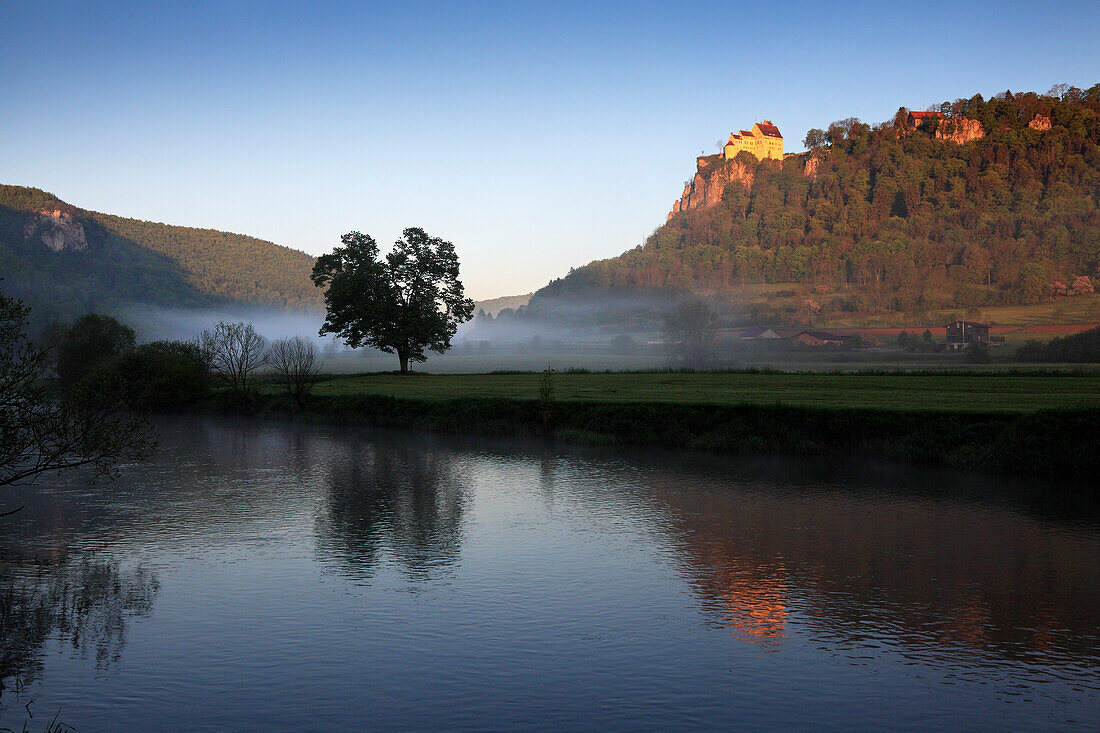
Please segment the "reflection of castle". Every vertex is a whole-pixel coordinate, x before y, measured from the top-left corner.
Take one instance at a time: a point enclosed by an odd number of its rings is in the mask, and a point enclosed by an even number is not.
[[[786,594],[787,586],[782,578],[758,578],[746,573],[732,573],[718,580],[722,585],[726,610],[725,623],[745,637],[764,640],[785,638],[788,614]]]
[[[865,497],[858,492],[837,490],[814,493],[812,501],[781,491],[735,491],[709,477],[697,477],[687,489],[682,471],[663,486],[657,477],[650,480],[661,490],[661,505],[677,532],[686,578],[712,620],[723,624],[744,641],[778,643],[793,633],[792,618],[798,614],[802,633],[879,633],[885,628],[893,643],[927,653],[931,644],[938,651],[929,658],[943,659],[958,652],[978,652],[1007,660],[1036,652],[1065,660],[1096,652],[1081,630],[1095,628],[1100,607],[1095,583],[1100,559],[1089,547],[1094,538],[1061,533],[1019,514],[1010,506],[949,504],[919,495],[885,493],[875,480],[876,502],[885,508],[874,523],[865,521]],[[753,487],[753,482],[735,473],[732,484]],[[1011,563],[991,561],[1015,554],[1028,560]]]
[[[749,152],[761,160],[768,158],[782,160],[784,155],[783,150],[783,138],[777,127],[769,119],[762,122],[754,124],[752,130],[740,130],[740,133],[731,133],[729,140],[723,147],[723,160],[729,160],[735,157],[741,151]]]

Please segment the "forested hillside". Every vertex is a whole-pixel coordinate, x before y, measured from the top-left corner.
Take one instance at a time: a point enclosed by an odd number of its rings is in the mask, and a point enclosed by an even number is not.
[[[0,190],[0,289],[31,304],[35,322],[66,320],[90,311],[114,312],[127,305],[142,304],[178,308],[197,308],[236,303],[295,308],[320,308],[320,294],[309,279],[313,258],[302,252],[244,235],[142,221],[79,209],[37,189],[5,185]]]
[[[940,106],[941,118],[926,118],[916,126],[903,108],[892,121],[872,126],[851,118],[811,132],[805,141],[811,152],[760,162],[743,154],[730,161],[701,159],[698,182],[723,173],[723,167],[751,165],[750,175],[729,175],[718,204],[674,214],[641,245],[620,256],[581,267],[536,293],[527,309],[530,314],[547,313],[597,298],[694,293],[728,304],[755,301],[753,311],[761,321],[825,320],[845,314],[920,313],[943,308],[973,309],[998,304],[1024,304],[1091,293],[1100,260],[1100,84],[1085,91],[1071,88],[1044,94],[1006,92],[986,101],[979,95]],[[790,283],[777,296],[763,284]]]

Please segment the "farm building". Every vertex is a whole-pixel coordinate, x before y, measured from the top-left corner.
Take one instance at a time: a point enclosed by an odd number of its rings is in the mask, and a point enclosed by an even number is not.
[[[770,327],[758,327],[747,330],[740,335],[740,338],[748,340],[753,339],[781,339],[784,337]]]
[[[979,323],[959,320],[945,326],[946,332],[946,344],[948,349],[956,350],[964,348],[971,344],[980,343],[989,345],[990,341],[989,326]]]
[[[815,330],[807,330],[797,334],[793,339],[805,345],[818,347],[823,346],[842,346],[852,337],[848,336],[837,335],[827,331]]]

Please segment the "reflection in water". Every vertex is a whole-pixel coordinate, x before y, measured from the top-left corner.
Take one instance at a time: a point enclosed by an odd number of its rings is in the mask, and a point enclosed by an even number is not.
[[[1053,716],[1095,726],[1100,643],[1100,524],[1086,506],[1065,504],[1036,483],[1011,487],[914,467],[861,469],[816,461],[727,459],[679,453],[609,451],[317,426],[186,419],[163,424],[161,454],[109,486],[62,484],[34,493],[0,540],[0,678],[10,686],[32,679],[39,703],[64,697],[65,715],[84,730],[140,729],[151,715],[165,718],[158,729],[225,730],[229,713],[261,729],[354,729],[367,719],[378,727],[629,727],[644,719],[656,728],[829,727],[927,729],[948,718],[972,726],[1036,727]],[[68,663],[43,654],[57,639],[87,661]],[[122,659],[124,638],[133,617],[146,615]]]
[[[97,671],[109,669],[122,655],[128,617],[149,615],[159,586],[155,575],[141,567],[123,570],[117,563],[85,559],[61,564],[7,567],[0,569],[0,695],[6,687],[23,687],[41,671],[44,648],[48,641],[57,639],[82,658],[93,657]]]
[[[959,653],[1017,661],[1100,660],[1096,631],[1100,617],[1100,545],[1094,525],[1057,524],[993,504],[923,497],[918,489],[852,485],[802,484],[796,478],[784,486],[756,478],[736,477],[731,486],[712,473],[685,479],[658,472],[651,475],[655,510],[665,512],[677,536],[691,585],[714,617],[746,639],[783,639],[792,620],[839,644],[859,644],[873,638],[919,657],[945,660]],[[969,488],[948,493],[965,497]]]
[[[433,569],[453,564],[459,556],[462,533],[462,515],[468,500],[468,478],[464,465],[453,452],[403,443],[378,441],[370,444],[349,444],[329,466],[327,506],[318,529],[318,550],[326,560],[338,562],[345,572],[355,577],[369,577],[388,552],[411,578],[428,578]]]

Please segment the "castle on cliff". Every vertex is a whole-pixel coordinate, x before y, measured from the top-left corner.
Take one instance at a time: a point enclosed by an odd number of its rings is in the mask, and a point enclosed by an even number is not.
[[[783,138],[777,127],[769,119],[762,122],[754,124],[752,130],[742,130],[738,133],[731,133],[729,140],[723,147],[723,160],[729,160],[735,157],[740,151],[747,151],[761,160],[768,158],[782,160],[784,156],[783,147]]]

